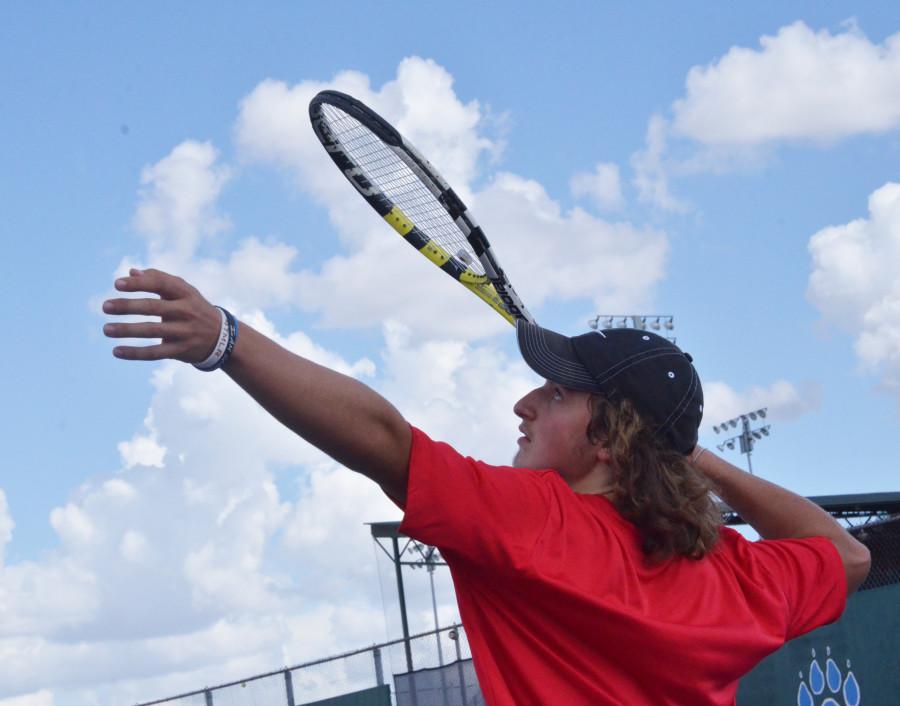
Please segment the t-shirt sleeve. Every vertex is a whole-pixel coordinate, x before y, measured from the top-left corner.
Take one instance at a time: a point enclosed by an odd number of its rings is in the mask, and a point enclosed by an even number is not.
[[[775,586],[782,592],[785,602],[786,633],[785,640],[790,640],[809,631],[838,619],[844,611],[847,595],[846,578],[842,562],[836,548],[830,540],[824,537],[811,537],[799,539],[762,540],[751,544],[753,557],[773,579]]]
[[[400,532],[408,536],[475,563],[512,566],[517,565],[529,557],[554,505],[550,483],[545,472],[494,466],[463,456],[447,444],[433,441],[423,432],[413,427],[413,434],[406,502]]]

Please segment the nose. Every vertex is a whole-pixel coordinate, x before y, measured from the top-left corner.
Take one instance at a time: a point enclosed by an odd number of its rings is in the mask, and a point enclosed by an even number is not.
[[[513,410],[516,415],[523,419],[532,419],[534,416],[533,395],[539,390],[536,389],[529,392],[515,403]]]

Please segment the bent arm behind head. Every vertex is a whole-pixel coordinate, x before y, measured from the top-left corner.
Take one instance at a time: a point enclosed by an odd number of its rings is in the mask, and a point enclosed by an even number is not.
[[[696,465],[714,484],[720,497],[765,539],[779,539],[824,536],[834,544],[843,562],[847,582],[848,594],[856,590],[865,580],[870,568],[870,556],[867,547],[855,539],[829,514],[811,501],[770,482],[741,470],[706,449],[696,457]]]

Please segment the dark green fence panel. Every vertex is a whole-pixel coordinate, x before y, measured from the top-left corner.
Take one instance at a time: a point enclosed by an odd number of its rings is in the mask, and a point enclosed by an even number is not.
[[[795,639],[767,658],[742,680],[737,697],[737,706],[775,706],[779,705],[816,706],[887,706],[900,703],[900,583],[853,594],[849,600],[844,614],[839,621]]]
[[[390,687],[387,685],[380,686],[322,700],[305,704],[304,706],[391,706],[391,698]]]

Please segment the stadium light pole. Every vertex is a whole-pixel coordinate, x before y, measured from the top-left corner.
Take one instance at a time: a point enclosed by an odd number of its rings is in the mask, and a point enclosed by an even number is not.
[[[416,542],[412,544],[422,557],[422,562],[412,562],[412,568],[425,567],[429,574],[435,632],[436,636],[439,662],[440,666],[444,666],[444,663],[439,633],[440,629],[436,601],[436,597],[434,579],[434,573],[436,566],[444,563],[438,549],[435,547]]]
[[[421,561],[412,562],[412,569],[424,566],[427,570],[429,575],[435,630],[435,637],[440,667],[444,667],[444,662],[437,608],[434,580],[434,572],[437,565],[445,564],[437,547],[413,541],[411,546],[421,555]],[[440,675],[443,706],[449,706],[447,696],[447,686],[443,669],[440,669]]]
[[[408,671],[413,672],[413,662],[410,641],[410,636],[402,571],[403,565],[415,568],[426,566],[433,572],[435,566],[447,566],[437,549],[417,542],[406,536],[399,533],[399,521],[368,523],[375,543],[394,564],[400,608],[402,630]],[[433,608],[437,626],[437,612],[432,579],[432,590]],[[390,540],[390,550],[383,545],[381,540]],[[409,558],[414,552],[418,553],[419,557]],[[401,538],[404,542],[402,549],[400,545]]]
[[[594,330],[617,328],[631,328],[658,332],[672,342],[676,342],[674,335],[674,317],[670,315],[654,314],[633,314],[621,315],[599,314],[588,320],[589,327]]]
[[[739,445],[740,453],[746,454],[749,472],[753,474],[751,458],[752,451],[756,442],[770,435],[771,425],[767,424],[756,429],[751,429],[751,422],[760,419],[765,419],[767,415],[767,408],[762,408],[747,413],[713,426],[713,431],[717,434],[723,433],[732,428],[736,428],[740,423],[741,429],[740,433],[716,445],[720,452],[726,449],[734,450],[736,441]]]

